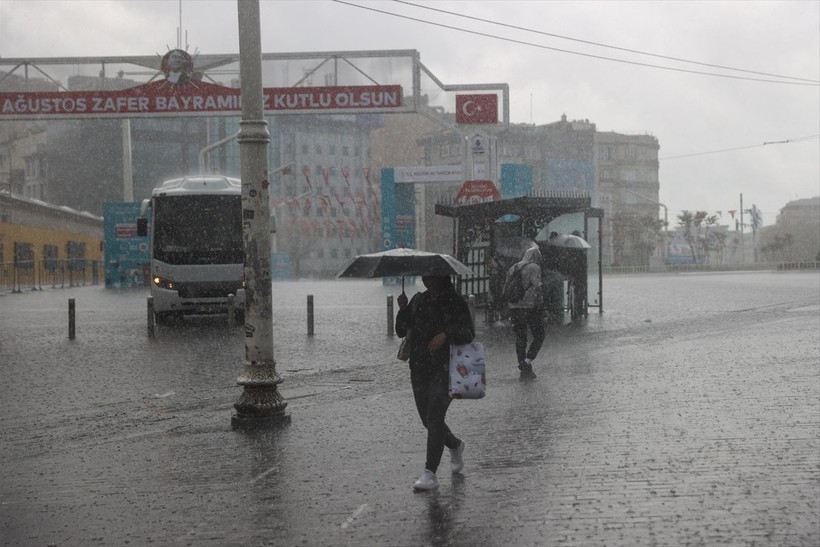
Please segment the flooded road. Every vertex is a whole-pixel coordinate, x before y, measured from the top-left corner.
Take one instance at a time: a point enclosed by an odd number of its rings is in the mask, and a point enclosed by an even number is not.
[[[511,329],[478,324],[488,355],[488,395],[484,400],[453,403],[447,422],[467,444],[464,475],[440,474],[440,489],[428,495],[410,491],[424,458],[423,437],[413,406],[405,364],[394,359],[398,341],[386,334],[386,297],[400,291],[376,281],[294,281],[274,284],[274,346],[291,426],[250,435],[229,429],[244,347],[241,327],[230,331],[220,316],[158,329],[154,340],[146,337],[146,291],[113,292],[91,287],[0,296],[0,410],[1,416],[0,545],[499,545],[659,545],[766,544],[816,545],[820,540],[820,281],[818,273],[757,273],[609,276],[604,278],[604,314],[592,309],[585,325],[551,328],[535,366],[539,381],[529,386],[518,384]],[[76,340],[67,340],[67,298],[77,299]],[[315,296],[315,336],[307,337],[306,295]]]

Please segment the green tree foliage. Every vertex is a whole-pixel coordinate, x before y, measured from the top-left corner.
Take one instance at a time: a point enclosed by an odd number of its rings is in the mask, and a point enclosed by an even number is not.
[[[771,262],[792,260],[792,248],[794,244],[794,236],[790,233],[786,233],[782,235],[776,234],[771,242],[761,246],[760,249],[767,261]]]
[[[693,263],[705,263],[712,254],[716,254],[721,258],[727,243],[727,233],[712,230],[718,223],[718,215],[709,215],[704,211],[684,211],[677,218],[679,225],[682,229],[684,238],[691,250]]]
[[[626,266],[645,266],[649,264],[649,258],[658,246],[664,222],[650,216],[625,213],[618,213],[612,217],[613,241],[613,246],[615,263]]]

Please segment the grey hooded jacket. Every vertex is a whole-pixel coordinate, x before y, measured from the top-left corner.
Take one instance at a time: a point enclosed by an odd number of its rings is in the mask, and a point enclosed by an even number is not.
[[[505,285],[509,280],[514,269],[518,268],[522,268],[522,280],[524,284],[525,290],[524,296],[518,301],[509,303],[509,308],[526,308],[533,309],[543,306],[543,296],[541,270],[542,257],[538,248],[534,245],[524,253],[522,260],[514,265],[508,270],[505,281]]]

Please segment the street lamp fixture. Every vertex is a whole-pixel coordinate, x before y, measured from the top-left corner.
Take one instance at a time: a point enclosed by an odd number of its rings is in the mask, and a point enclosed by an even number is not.
[[[268,175],[280,173],[286,175],[290,175],[292,171],[291,170],[295,165],[294,161],[290,163],[268,171]]]

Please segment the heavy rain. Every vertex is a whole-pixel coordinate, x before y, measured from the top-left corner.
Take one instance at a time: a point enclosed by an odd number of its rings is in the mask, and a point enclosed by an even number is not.
[[[698,3],[425,2],[43,1],[0,0],[0,503],[0,546],[123,545],[817,545],[820,540],[820,101],[820,2]],[[468,370],[455,362],[465,343],[481,350],[478,399],[446,394]],[[515,270],[521,271],[521,293],[510,287]]]

